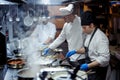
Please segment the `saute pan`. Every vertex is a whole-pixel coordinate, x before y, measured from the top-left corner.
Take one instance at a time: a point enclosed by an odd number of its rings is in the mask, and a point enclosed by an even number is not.
[[[14,68],[18,69],[19,68],[23,68],[24,64],[25,64],[24,60],[23,60],[19,58],[14,58],[16,59],[9,59],[7,62],[8,67],[10,68]]]

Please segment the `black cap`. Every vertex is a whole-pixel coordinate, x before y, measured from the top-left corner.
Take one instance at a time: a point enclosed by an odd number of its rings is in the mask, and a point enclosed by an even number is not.
[[[88,11],[84,12],[81,16],[81,25],[91,25],[89,24],[94,23],[95,25],[96,21],[96,18],[94,14],[92,13],[94,12]]]

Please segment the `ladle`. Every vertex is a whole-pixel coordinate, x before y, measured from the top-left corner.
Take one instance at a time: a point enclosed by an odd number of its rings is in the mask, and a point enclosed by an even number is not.
[[[18,4],[17,7],[17,14],[16,12],[17,15],[16,20],[17,22],[21,20],[20,19],[18,16],[18,10],[19,12],[18,8]]]

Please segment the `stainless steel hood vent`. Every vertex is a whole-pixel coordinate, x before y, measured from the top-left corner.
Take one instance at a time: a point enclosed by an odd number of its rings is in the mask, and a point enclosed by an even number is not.
[[[1,0],[3,1],[7,1],[8,5],[9,3],[13,3],[24,4],[22,3],[27,4],[32,4],[45,5],[56,5],[67,4],[71,3],[84,2],[89,2],[93,0]]]
[[[58,5],[70,3],[80,2],[84,2],[84,0],[23,0],[25,3],[30,4],[34,4],[47,5]]]
[[[0,5],[9,5],[16,4],[16,3],[4,0],[0,0]]]
[[[72,0],[23,0],[27,3],[30,4],[34,4],[47,5],[57,5],[61,4],[66,1],[67,2]]]

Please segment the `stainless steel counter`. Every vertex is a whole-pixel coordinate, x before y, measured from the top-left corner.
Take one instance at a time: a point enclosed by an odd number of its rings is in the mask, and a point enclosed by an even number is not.
[[[15,69],[12,69],[8,68],[4,78],[4,80],[17,80],[17,71],[19,70]]]
[[[4,67],[0,69],[0,80],[4,80],[5,75],[7,70],[7,66],[5,65]]]

